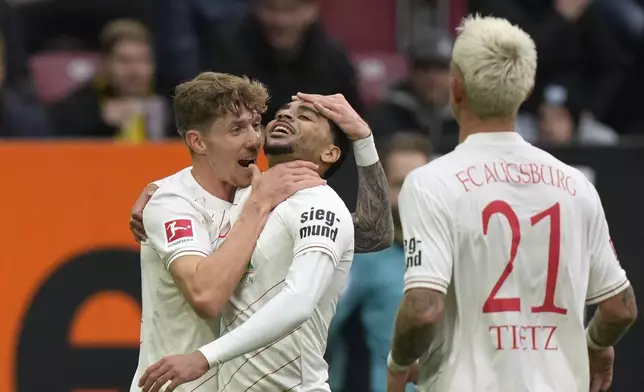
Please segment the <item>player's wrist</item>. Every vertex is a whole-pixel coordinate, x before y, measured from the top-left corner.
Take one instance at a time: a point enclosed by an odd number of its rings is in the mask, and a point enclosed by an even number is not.
[[[389,370],[393,372],[403,372],[409,370],[412,365],[413,364],[405,365],[401,365],[395,362],[395,360],[394,360],[391,352],[389,352],[387,360],[387,365]]]
[[[596,343],[592,337],[590,333],[590,329],[586,327],[585,334],[586,332],[586,337],[587,347],[592,350],[597,351],[602,351],[606,349],[612,347],[610,346],[602,346]]]
[[[210,370],[220,364],[218,355],[217,351],[215,344],[216,341],[202,347],[197,350],[205,359],[208,364]]]
[[[246,212],[258,217],[265,217],[269,214],[271,210],[271,206],[269,202],[265,199],[261,198],[254,193],[245,204],[243,208],[242,213]]]
[[[377,150],[375,144],[374,138],[371,132],[367,137],[357,140],[353,142],[353,148],[356,164],[363,167],[372,165],[378,162],[379,158]]]

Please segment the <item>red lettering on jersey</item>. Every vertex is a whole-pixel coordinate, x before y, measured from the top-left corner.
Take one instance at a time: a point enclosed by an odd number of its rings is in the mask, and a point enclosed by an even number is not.
[[[492,337],[496,340],[496,350],[522,351],[529,350],[558,350],[559,348],[554,342],[555,331],[557,330],[557,326],[527,325],[499,325],[495,326],[489,326],[488,331],[492,333]]]
[[[175,220],[169,221],[164,224],[166,233],[167,242],[170,243],[178,240],[184,238],[194,238],[192,223],[190,219],[177,219]]]
[[[557,326],[543,326],[544,329],[549,330],[549,332],[545,345],[544,349],[547,350],[558,350],[558,346],[551,347],[550,344],[551,341],[557,328]]]
[[[484,166],[486,178],[486,180],[485,178],[486,184],[490,184],[491,181],[498,182],[498,180],[494,173],[492,171],[486,163]]]
[[[573,196],[576,196],[575,180],[560,170],[547,165],[532,163],[524,163],[520,164],[501,162],[494,162],[490,163],[486,163],[481,166],[470,166],[466,169],[458,172],[454,175],[463,186],[466,192],[479,187],[494,183],[500,182],[504,183],[508,182],[522,184],[541,184],[550,186],[561,189]],[[474,176],[479,169],[484,172],[485,176],[484,180],[477,182]]]

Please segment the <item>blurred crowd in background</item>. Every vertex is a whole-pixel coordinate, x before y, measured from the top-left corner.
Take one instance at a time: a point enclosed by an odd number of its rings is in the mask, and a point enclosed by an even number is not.
[[[179,137],[173,123],[170,99],[173,87],[205,70],[245,75],[267,84],[271,98],[265,122],[296,92],[327,94],[342,93],[369,122],[379,145],[386,147],[381,156],[390,183],[392,204],[395,212],[398,191],[408,171],[429,161],[434,153],[450,151],[458,142],[458,128],[449,111],[448,79],[454,31],[460,17],[472,11],[507,18],[530,33],[538,46],[538,80],[531,96],[521,109],[518,130],[527,140],[542,145],[603,146],[636,143],[644,139],[644,100],[639,95],[644,88],[644,0],[469,0],[318,0],[0,0],[0,138],[43,138],[54,139],[85,138],[113,139],[134,144]],[[384,390],[385,366],[394,315],[402,293],[403,262],[400,239],[397,234],[397,245],[381,253],[356,256],[350,281],[339,307],[329,339],[333,390],[342,390],[346,360],[340,332],[348,315],[359,308],[371,364],[370,381],[373,391]]]

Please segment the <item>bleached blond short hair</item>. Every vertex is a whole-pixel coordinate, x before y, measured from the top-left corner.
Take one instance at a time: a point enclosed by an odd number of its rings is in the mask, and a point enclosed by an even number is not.
[[[461,74],[468,104],[473,113],[480,118],[498,118],[515,116],[522,103],[526,100],[534,85],[537,63],[537,55],[534,41],[526,32],[505,19],[493,17],[482,17],[478,15],[471,15],[463,19],[457,30],[457,37],[453,50],[452,62]]]

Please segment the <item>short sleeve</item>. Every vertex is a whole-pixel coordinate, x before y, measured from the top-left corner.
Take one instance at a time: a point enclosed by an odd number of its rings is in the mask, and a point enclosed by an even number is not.
[[[398,199],[400,217],[403,233],[406,268],[404,280],[404,291],[415,288],[427,288],[446,293],[452,277],[453,259],[451,226],[447,206],[442,202],[443,196],[440,192],[446,192],[439,186],[434,186],[428,181],[424,183],[418,180],[416,172],[412,172],[405,180]]]
[[[286,208],[280,210],[280,214],[294,242],[293,259],[309,251],[320,251],[329,255],[335,264],[339,262],[346,251],[353,250],[354,230],[352,218],[346,206],[337,195],[314,194],[312,189],[304,194],[289,200]]]
[[[148,237],[147,244],[153,247],[157,252],[168,269],[173,261],[182,256],[195,255],[206,257],[212,253],[212,246],[209,233],[206,228],[203,216],[185,197],[177,194],[165,192],[156,192],[143,211],[143,224]]]
[[[590,263],[589,282],[586,300],[586,303],[590,305],[599,303],[618,294],[630,285],[625,272],[619,262],[609,233],[609,229],[601,201],[597,192],[592,184],[588,183],[591,193],[591,217],[589,227],[589,231]]]

